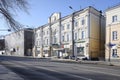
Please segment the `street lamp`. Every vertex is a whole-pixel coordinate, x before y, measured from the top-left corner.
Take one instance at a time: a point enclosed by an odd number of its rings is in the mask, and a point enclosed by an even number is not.
[[[74,7],[69,6],[69,8],[75,12],[76,11],[72,8]]]
[[[6,31],[10,32],[12,30],[10,29],[0,29],[0,31]]]
[[[72,58],[74,58],[75,57],[74,52],[74,16],[75,12],[73,12],[72,15]],[[70,5],[69,8],[73,10],[74,11],[75,11]]]

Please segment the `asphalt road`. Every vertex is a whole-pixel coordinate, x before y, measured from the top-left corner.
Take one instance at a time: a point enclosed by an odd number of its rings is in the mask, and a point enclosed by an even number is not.
[[[51,62],[50,59],[38,59],[19,57],[12,57],[4,56],[0,56],[0,65],[2,65],[11,70],[17,74],[22,78],[25,80],[120,80],[120,67],[114,66],[101,65],[89,64],[81,64],[67,63]]]

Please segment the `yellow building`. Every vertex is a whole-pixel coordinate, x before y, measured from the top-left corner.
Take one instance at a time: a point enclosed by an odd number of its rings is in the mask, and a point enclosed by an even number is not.
[[[107,9],[106,12],[106,45],[105,52],[106,52],[105,56],[106,60],[111,61],[120,59],[120,4],[118,5],[117,5],[113,7]]]
[[[42,37],[43,41],[42,39],[43,54],[46,53],[49,55],[47,56],[52,56],[63,57],[64,55],[69,56],[73,56],[76,58],[80,58],[85,57],[89,59],[97,59],[104,58],[104,53],[105,35],[105,20],[104,16],[103,16],[101,11],[99,11],[94,8],[90,6],[89,7],[82,9],[64,17],[63,16],[62,18],[60,13],[54,13],[49,17],[48,24],[42,26],[37,29],[36,30],[36,34],[42,34],[38,31],[42,28],[42,32],[43,36]],[[36,42],[38,42],[42,40],[38,37],[35,38]],[[37,49],[40,50],[39,48]],[[39,47],[41,46],[37,46]],[[40,52],[42,51],[38,51]]]

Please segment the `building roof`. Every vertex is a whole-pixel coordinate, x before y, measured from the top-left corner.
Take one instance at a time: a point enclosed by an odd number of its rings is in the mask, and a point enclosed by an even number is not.
[[[120,3],[117,4],[106,9],[106,12],[112,10],[120,7]]]
[[[7,33],[4,37],[14,34],[19,33],[21,31],[26,31],[33,32],[33,29],[31,28],[25,28],[18,30],[19,31],[12,32],[8,34]]]
[[[38,27],[37,29],[36,27],[36,30],[42,28],[43,28],[51,24],[53,24],[59,21],[59,20],[63,20],[72,16],[74,12],[74,14],[76,14],[80,12],[84,12],[89,9],[91,8],[98,12],[102,12],[100,11],[95,8],[91,6],[89,6],[83,9],[77,10],[79,11],[74,11],[73,13],[60,18],[61,19],[59,19],[52,23],[47,23],[43,25]],[[54,14],[53,12],[52,15]]]

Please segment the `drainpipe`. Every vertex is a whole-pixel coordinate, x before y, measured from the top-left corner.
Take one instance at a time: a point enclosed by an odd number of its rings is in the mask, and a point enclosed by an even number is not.
[[[89,6],[88,15],[88,40],[89,38],[88,44],[89,42],[88,50],[89,60],[90,58],[90,61],[92,56],[90,55],[92,55],[90,51],[90,46],[91,48],[90,43],[90,26],[91,28],[90,23],[90,10],[91,6]]]
[[[49,17],[50,22],[49,20],[49,25],[50,37],[49,35],[50,43],[48,56],[51,57],[52,51],[52,35],[51,22],[51,17]]]
[[[43,57],[43,27],[41,27],[41,35],[42,33],[41,38],[41,43],[42,41],[41,46],[41,51],[40,49],[41,53],[41,57]]]
[[[59,25],[59,47],[60,49],[62,44],[61,43],[61,12],[60,14]],[[60,51],[59,54],[60,56]]]
[[[35,33],[36,35],[36,29],[34,29],[33,36],[33,46],[34,44],[33,51],[33,57],[35,57],[36,51],[36,38]]]
[[[111,62],[111,45],[110,47],[111,43],[111,24],[109,27],[109,57],[108,61]]]
[[[101,31],[102,27],[101,23],[102,15],[102,11],[100,11],[99,24],[100,28],[99,39],[99,55],[97,56],[102,57],[102,54],[101,49],[102,51],[101,47],[102,43],[101,44],[102,40],[101,32],[102,30]]]

